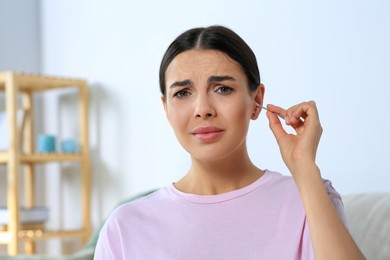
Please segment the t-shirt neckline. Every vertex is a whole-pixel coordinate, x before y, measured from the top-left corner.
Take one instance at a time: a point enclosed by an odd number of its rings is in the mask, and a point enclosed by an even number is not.
[[[167,188],[169,192],[174,194],[177,197],[186,201],[194,203],[203,204],[210,204],[219,203],[237,198],[242,196],[254,190],[263,184],[270,176],[270,172],[267,170],[265,170],[264,174],[252,183],[246,186],[239,189],[224,193],[215,195],[202,195],[187,193],[181,191],[176,188],[172,182]]]

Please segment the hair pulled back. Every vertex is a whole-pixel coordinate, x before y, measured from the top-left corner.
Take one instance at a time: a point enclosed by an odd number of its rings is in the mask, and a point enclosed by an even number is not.
[[[250,91],[255,91],[260,83],[260,75],[255,54],[246,42],[238,35],[230,29],[222,26],[211,26],[209,27],[202,27],[190,29],[178,36],[169,46],[163,57],[160,67],[159,76],[160,90],[165,100],[166,96],[166,80],[165,76],[168,66],[177,55],[183,52],[194,49],[215,50],[220,51],[228,55],[232,59],[241,65],[242,68],[248,79]]]

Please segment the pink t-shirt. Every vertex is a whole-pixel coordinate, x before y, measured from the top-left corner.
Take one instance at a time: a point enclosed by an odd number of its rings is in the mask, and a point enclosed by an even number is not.
[[[112,212],[101,231],[95,253],[95,259],[189,259],[193,260],[200,259],[309,259],[314,259],[309,230],[299,192],[293,179],[289,176],[284,176],[276,172],[266,171],[264,175],[255,182],[243,188],[222,194],[209,196],[189,194],[181,192],[172,185],[157,191],[147,196],[120,206]],[[328,181],[323,181],[328,193],[343,220],[345,220],[341,198]]]

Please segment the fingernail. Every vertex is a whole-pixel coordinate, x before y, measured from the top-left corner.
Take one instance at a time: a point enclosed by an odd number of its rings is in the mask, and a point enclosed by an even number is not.
[[[289,122],[290,120],[289,116],[285,116],[285,122]]]

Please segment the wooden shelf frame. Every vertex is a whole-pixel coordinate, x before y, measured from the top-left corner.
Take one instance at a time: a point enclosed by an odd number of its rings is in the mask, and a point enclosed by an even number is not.
[[[61,237],[62,238],[77,237],[81,237],[88,236],[89,234],[89,230],[87,229],[73,229],[55,230],[33,229],[23,229],[18,231],[18,238],[21,240],[41,240]],[[8,244],[11,239],[11,232],[5,231],[0,231],[0,244]]]
[[[53,237],[82,237],[86,243],[91,233],[90,212],[91,176],[90,155],[88,135],[88,122],[89,99],[88,86],[86,80],[44,76],[32,74],[18,73],[9,71],[0,73],[0,90],[5,92],[9,147],[6,151],[0,151],[0,164],[7,164],[7,207],[9,211],[9,222],[7,226],[7,231],[0,231],[0,242],[8,244],[8,255],[16,255],[21,252],[19,247],[20,241],[24,241],[29,255],[35,252],[34,240],[39,239],[45,239]],[[35,180],[34,165],[39,163],[60,162],[66,161],[77,162],[80,166],[82,228],[78,230],[66,230],[48,231],[40,229],[30,230],[24,230],[19,220],[20,196],[20,189],[24,188],[25,198],[25,207],[35,207]],[[34,152],[34,122],[33,118],[34,112],[33,93],[64,88],[76,88],[78,92],[79,120],[80,132],[79,140],[80,144],[80,153],[74,154],[39,154]],[[19,140],[21,136],[17,123],[18,95],[22,95],[22,109],[30,115],[26,119],[23,135],[23,140]],[[24,179],[24,187],[19,187],[20,175],[20,169],[23,169]],[[23,152],[19,149],[23,143]]]
[[[30,154],[21,154],[20,157],[20,163],[39,163],[60,162],[64,162],[68,161],[81,162],[83,159],[83,155],[78,153],[74,154],[45,154],[34,153]],[[8,153],[4,152],[0,152],[0,164],[4,164],[7,163],[8,157]]]

